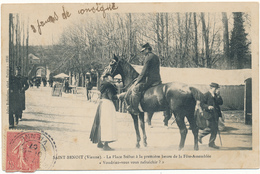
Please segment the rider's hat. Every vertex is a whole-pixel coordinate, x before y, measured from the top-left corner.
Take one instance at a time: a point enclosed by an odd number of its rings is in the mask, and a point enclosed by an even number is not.
[[[215,83],[212,82],[210,85],[210,87],[216,88],[216,89],[220,88],[219,84]]]
[[[152,50],[152,48],[149,43],[147,43],[143,45],[141,51],[142,53],[145,49],[149,49]]]

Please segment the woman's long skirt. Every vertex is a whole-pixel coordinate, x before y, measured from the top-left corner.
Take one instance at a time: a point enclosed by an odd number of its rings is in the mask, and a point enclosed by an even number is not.
[[[107,99],[102,99],[99,104],[93,124],[92,129],[90,134],[90,138],[93,143],[97,143],[100,141],[105,142],[112,142],[117,140],[117,136],[116,117],[116,112],[115,107],[112,101]]]

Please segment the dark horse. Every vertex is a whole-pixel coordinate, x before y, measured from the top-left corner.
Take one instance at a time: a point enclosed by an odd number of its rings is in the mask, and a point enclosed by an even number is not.
[[[163,84],[152,87],[147,90],[142,98],[140,103],[143,110],[144,111],[139,113],[139,117],[141,124],[141,128],[143,132],[143,140],[144,146],[148,146],[146,140],[147,138],[145,130],[144,115],[145,111],[146,112],[151,115],[155,112],[162,111],[170,111],[170,115],[173,113],[176,119],[177,124],[180,130],[181,138],[179,146],[179,150],[183,149],[185,142],[186,136],[188,131],[185,124],[184,119],[186,115],[194,136],[194,149],[198,151],[198,128],[195,120],[194,113],[197,99],[198,101],[203,94],[198,90],[185,84],[172,82],[172,83]],[[127,62],[123,59],[118,59],[118,61],[110,64],[107,68],[106,73],[110,73],[113,77],[120,73],[123,83],[126,88],[129,88],[133,82],[139,75],[133,67]],[[140,146],[140,135],[138,123],[138,116],[131,114],[133,119],[136,132],[137,140],[136,147],[139,148]]]

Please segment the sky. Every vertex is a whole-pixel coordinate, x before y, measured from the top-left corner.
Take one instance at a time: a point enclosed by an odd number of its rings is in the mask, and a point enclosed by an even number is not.
[[[31,8],[21,6],[26,10],[21,10],[21,18],[23,18],[25,22],[23,22],[29,26],[29,45],[48,45],[57,44],[61,35],[62,31],[67,27],[76,23],[83,21],[87,19],[90,19],[89,16],[102,16],[102,13],[94,13],[96,14],[91,13],[79,14],[78,10],[86,8],[97,7],[95,3],[90,4],[81,4],[74,8],[69,4],[58,4],[50,6],[42,5],[38,4],[36,8],[33,9]],[[229,27],[232,28],[233,22],[231,13],[229,13],[228,16],[231,20],[229,20]],[[43,26],[40,27],[40,31],[39,33],[38,22],[41,26],[41,22],[44,22]],[[54,19],[53,23],[48,21],[48,19]],[[249,28],[247,26],[245,30],[249,32]],[[63,14],[65,12],[66,16],[65,18]],[[100,17],[99,20],[103,20]],[[100,22],[98,21],[92,21],[95,22]]]

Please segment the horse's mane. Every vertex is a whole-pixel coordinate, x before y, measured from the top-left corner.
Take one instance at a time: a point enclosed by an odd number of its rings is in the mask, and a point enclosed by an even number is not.
[[[138,77],[139,73],[135,70],[133,66],[124,59],[120,59],[120,60],[122,64],[122,68],[124,68],[124,73],[132,76],[133,79],[137,77]]]

